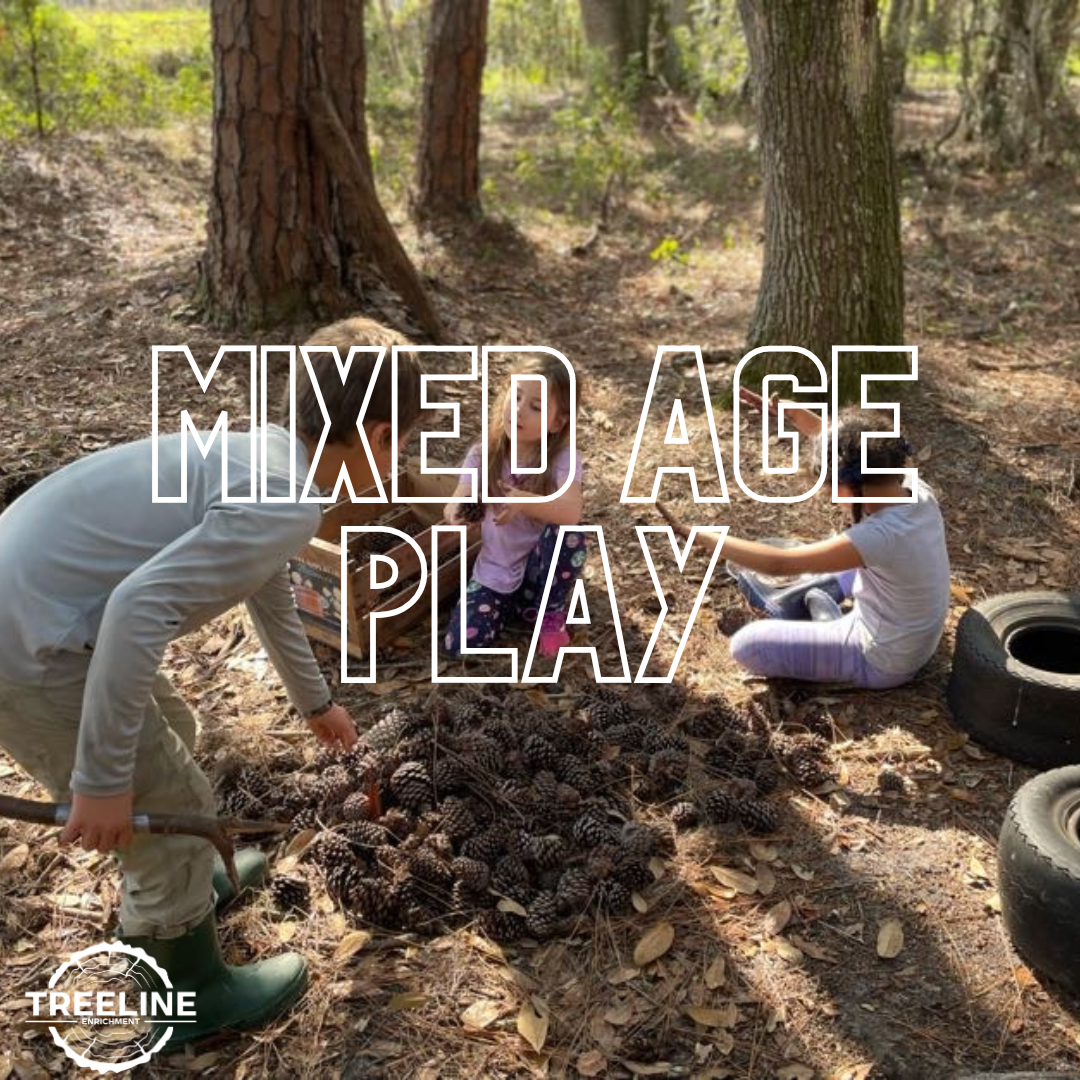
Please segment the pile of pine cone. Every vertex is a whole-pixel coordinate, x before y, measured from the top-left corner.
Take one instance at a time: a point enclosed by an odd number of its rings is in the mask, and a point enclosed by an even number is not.
[[[626,698],[606,688],[592,690],[571,715],[536,708],[524,694],[486,686],[483,696],[436,697],[422,708],[389,710],[347,754],[318,753],[314,771],[275,777],[248,765],[232,774],[222,792],[222,814],[287,818],[293,835],[309,828],[319,831],[310,849],[330,895],[346,912],[382,928],[441,934],[450,924],[478,919],[481,930],[496,941],[553,937],[590,912],[617,913],[629,909],[633,894],[654,882],[649,860],[673,852],[673,830],[706,823],[735,823],[750,832],[770,833],[779,826],[779,810],[771,796],[786,776],[810,788],[830,778],[828,741],[817,735],[788,736],[774,732],[763,716],[713,699],[679,725],[666,722],[660,709],[637,711]],[[279,906],[304,908],[310,900],[310,882],[304,877],[277,876],[271,884]],[[658,812],[656,824],[635,820],[633,803],[651,802]]]

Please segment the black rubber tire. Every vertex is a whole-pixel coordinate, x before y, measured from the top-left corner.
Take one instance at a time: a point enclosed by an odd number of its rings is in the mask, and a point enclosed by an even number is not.
[[[1049,592],[1023,592],[994,596],[970,608],[960,619],[947,695],[948,703],[956,724],[982,745],[1015,760],[1041,768],[1080,763],[1080,595]],[[1042,669],[1023,662],[1010,652],[1010,638],[1035,631],[1053,631],[1077,636],[1076,674]]]
[[[1001,830],[998,847],[998,887],[1004,923],[1018,953],[1032,968],[1072,994],[1080,993],[1080,857],[1080,767],[1072,766],[1043,773],[1022,786],[1012,799]]]

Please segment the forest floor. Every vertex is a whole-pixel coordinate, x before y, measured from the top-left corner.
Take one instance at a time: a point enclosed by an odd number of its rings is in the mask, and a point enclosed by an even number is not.
[[[731,662],[726,635],[748,617],[729,582],[715,579],[675,676],[689,706],[711,693],[759,705],[775,724],[796,730],[811,710],[832,735],[839,782],[816,792],[787,791],[782,829],[762,843],[728,827],[684,832],[638,912],[597,920],[556,941],[499,948],[464,926],[434,939],[378,933],[358,951],[338,950],[349,923],[323,896],[309,919],[281,918],[262,897],[234,911],[223,925],[231,956],[298,948],[311,962],[316,983],[299,1008],[268,1030],[155,1061],[147,1075],[370,1076],[636,1075],[737,1077],[934,1078],[1005,1069],[1080,1069],[1080,1011],[1044,987],[1011,950],[996,899],[996,836],[1010,797],[1032,773],[972,744],[951,725],[944,698],[956,622],[968,604],[1012,588],[1080,588],[1080,385],[1080,191],[1074,170],[1047,166],[1027,175],[991,173],[972,155],[935,156],[926,149],[952,116],[948,98],[928,94],[905,102],[900,119],[908,341],[919,345],[919,386],[904,396],[904,428],[943,507],[952,561],[953,607],[939,653],[912,684],[881,694],[748,680]],[[657,346],[699,344],[707,351],[712,393],[728,391],[761,272],[761,184],[750,134],[740,123],[702,124],[670,104],[660,108],[640,137],[640,168],[611,191],[605,229],[568,210],[553,187],[544,201],[515,201],[522,147],[543,151],[540,116],[502,119],[487,131],[484,154],[492,201],[516,212],[440,238],[416,235],[397,203],[390,210],[459,344],[546,344],[572,360],[584,387],[580,442],[588,467],[587,522],[603,526],[632,665],[637,663],[656,617],[657,602],[632,525],[656,520],[618,502]],[[182,342],[211,357],[222,339],[193,315],[189,302],[204,230],[209,148],[205,131],[187,128],[165,133],[71,139],[0,149],[0,338],[5,431],[0,447],[3,476],[56,467],[86,452],[149,433],[151,345]],[[36,829],[0,822],[2,1014],[16,1020],[23,991],[40,985],[61,956],[102,939],[116,907],[118,879],[108,859],[65,849]],[[204,719],[206,768],[238,754],[268,764],[315,752],[285,721],[283,699],[242,617],[232,614],[173,646],[168,670]],[[708,515],[741,536],[825,536],[841,526],[840,510],[823,500],[778,507],[744,498],[727,472],[732,501]],[[431,692],[426,630],[397,645],[376,689],[379,706],[426,699]],[[0,1033],[0,1080],[62,1074],[66,1065],[46,1033]],[[669,661],[701,580],[702,563],[669,589],[672,613],[659,650]],[[581,656],[568,663],[562,696],[530,691],[551,709],[570,709],[591,676]],[[672,948],[649,966],[633,967],[634,944],[661,921],[675,929]],[[43,798],[43,793],[0,754],[0,791]],[[524,1005],[549,1016],[540,1051],[533,1050],[517,1028]],[[906,797],[880,795],[876,780],[883,764],[894,764],[912,784]],[[877,955],[879,927],[892,918],[903,926],[903,946],[893,959]],[[362,724],[372,716],[370,691],[351,685],[339,694]],[[302,341],[311,327],[285,327],[257,337],[258,342]],[[732,462],[732,415],[717,413],[725,466]],[[660,378],[662,401],[694,385],[672,371]],[[402,321],[390,298],[375,292],[374,318]],[[752,892],[714,874],[716,866],[753,875]],[[695,521],[687,495],[669,480],[666,497]],[[677,257],[650,257],[666,237],[678,240]],[[647,821],[664,810],[641,802]],[[596,631],[610,657],[611,633]]]

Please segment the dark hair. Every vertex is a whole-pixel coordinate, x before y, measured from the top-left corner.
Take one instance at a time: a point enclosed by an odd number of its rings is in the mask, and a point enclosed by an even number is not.
[[[838,480],[854,488],[856,497],[861,496],[864,482],[885,483],[891,480],[902,481],[905,473],[876,473],[863,476],[862,437],[864,433],[877,431],[890,424],[888,414],[868,409],[851,408],[840,414],[836,433]],[[866,467],[876,469],[902,469],[913,453],[911,445],[901,435],[868,439],[866,446]],[[861,519],[863,509],[856,502],[852,507],[852,516],[857,523]]]
[[[343,362],[353,346],[378,346],[386,348],[364,417],[365,424],[392,421],[392,349],[393,345],[410,346],[411,342],[401,334],[370,319],[355,317],[320,328],[303,344],[323,348],[336,347]],[[328,442],[347,442],[356,428],[356,422],[374,370],[377,353],[357,353],[348,379],[342,383],[332,352],[319,352],[309,356],[330,420]],[[398,429],[403,435],[415,424],[420,412],[420,366],[413,352],[401,352],[398,357],[397,392]],[[296,422],[298,433],[310,439],[319,439],[325,422],[306,367],[297,357]],[[287,424],[289,403],[286,399],[282,411]]]

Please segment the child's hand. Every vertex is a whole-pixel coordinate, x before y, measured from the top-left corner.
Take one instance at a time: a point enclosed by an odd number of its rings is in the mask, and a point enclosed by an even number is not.
[[[347,710],[340,705],[334,704],[325,712],[307,719],[308,726],[322,745],[334,750],[347,750],[352,748],[358,740],[357,730]]]
[[[765,411],[765,404],[762,396],[744,387],[740,387],[739,394],[741,400],[746,404],[760,412]],[[776,416],[778,412],[779,395],[775,394],[770,397],[767,406],[768,411]]]
[[[496,524],[502,525],[508,523],[524,512],[511,504],[495,507],[493,511],[493,518]],[[502,483],[498,492],[501,497],[515,498],[534,495],[534,493]]]
[[[104,854],[118,848],[124,848],[131,842],[133,835],[132,817],[133,811],[133,794],[131,790],[114,796],[92,796],[75,793],[72,797],[70,816],[60,835],[61,844],[73,843],[81,838],[83,849],[87,851],[96,850]]]
[[[444,520],[449,524],[453,525],[462,524],[461,513],[461,508],[462,504],[459,502],[448,502],[445,507],[444,514]]]

